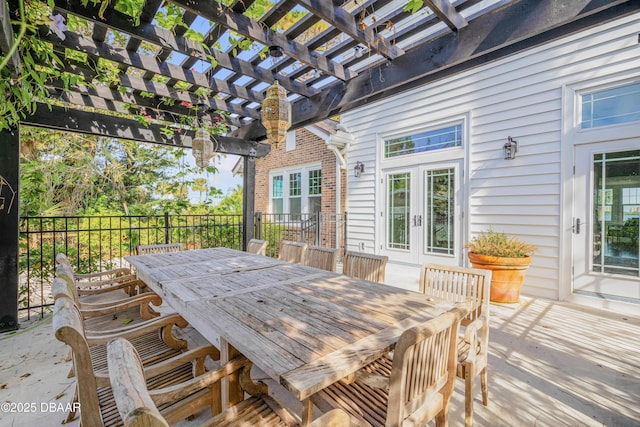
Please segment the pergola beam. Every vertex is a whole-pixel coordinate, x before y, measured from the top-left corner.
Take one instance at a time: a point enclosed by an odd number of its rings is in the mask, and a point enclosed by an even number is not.
[[[135,53],[122,48],[116,48],[102,42],[98,42],[88,37],[73,33],[69,33],[64,41],[59,39],[53,34],[47,34],[46,29],[41,32],[41,38],[63,48],[73,49],[87,54],[97,58],[107,59],[127,66],[131,66],[153,74],[183,81],[201,88],[216,92],[223,92],[238,98],[246,99],[251,102],[261,103],[265,96],[261,92],[248,90],[245,87],[231,84],[224,80],[215,78],[209,78],[204,74],[196,71],[185,69],[179,66],[166,62],[158,62],[154,56]]]
[[[444,35],[430,42],[420,45],[388,64],[380,64],[344,84],[337,84],[325,89],[322,95],[295,101],[292,106],[293,128],[300,127],[358,107],[446,77],[589,28],[640,11],[640,1],[578,0],[540,0],[533,3],[527,0],[519,0],[511,3],[507,6],[479,16],[457,32]],[[246,139],[259,139],[264,137],[266,131],[258,121],[232,132],[234,136]]]
[[[363,44],[389,59],[393,59],[405,53],[401,48],[392,45],[385,39],[378,34],[377,35],[371,27],[363,27],[350,13],[339,7],[335,7],[330,3],[325,0],[296,0],[296,2],[340,31],[349,36],[358,42]]]
[[[461,14],[457,12],[455,8],[449,0],[423,0],[424,4],[430,8],[438,18],[442,21],[454,32],[467,26],[468,22],[466,20]]]
[[[110,115],[53,105],[50,110],[46,104],[38,104],[38,108],[34,114],[24,119],[20,124],[108,137],[125,139],[171,146],[190,148],[195,131],[184,130],[181,134],[176,133],[172,136],[164,135],[160,124],[152,123],[147,127],[140,125],[136,120]],[[270,145],[231,137],[213,136],[216,152],[246,156],[253,154],[257,157],[266,156],[270,151]]]
[[[182,36],[176,36],[170,31],[149,23],[143,23],[139,26],[134,25],[132,18],[110,7],[104,12],[105,21],[98,20],[99,6],[88,5],[84,8],[79,0],[56,0],[56,9],[65,13],[69,13],[95,22],[96,26],[103,26],[129,34],[133,37],[160,47],[165,47],[192,58],[206,62],[211,62],[207,55],[214,57],[219,66],[255,79],[269,83],[275,82],[274,74],[265,69],[253,66],[250,62],[235,58],[231,55],[213,48],[207,49],[201,44]],[[289,91],[305,96],[311,96],[318,93],[318,90],[307,86],[297,81],[278,75],[279,84]],[[155,63],[159,61],[154,57]],[[185,68],[174,65],[174,67]],[[132,51],[128,46],[127,50]]]
[[[289,40],[283,35],[266,28],[258,21],[251,19],[228,8],[220,3],[203,0],[169,0],[169,1],[186,9],[198,13],[203,17],[221,25],[244,36],[268,46],[275,45],[280,46],[286,54],[325,73],[344,81],[352,78],[357,74],[344,68],[340,63],[332,61],[320,54],[311,51],[304,45],[293,40]]]

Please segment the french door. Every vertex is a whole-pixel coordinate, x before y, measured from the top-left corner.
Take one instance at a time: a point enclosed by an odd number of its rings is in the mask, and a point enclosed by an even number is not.
[[[599,143],[576,146],[574,150],[575,171],[574,180],[573,267],[573,292],[580,294],[588,294],[617,299],[640,301],[640,271],[639,267],[640,243],[639,239],[640,223],[640,148],[640,140],[636,139],[615,144],[615,151],[612,150],[612,143]]]
[[[460,203],[464,199],[461,195],[461,160],[439,164],[417,165],[405,168],[388,169],[384,171],[384,206],[382,211],[383,221],[382,228],[384,239],[380,249],[393,260],[411,263],[435,262],[453,265],[458,265],[460,256],[461,236],[460,226],[462,211]]]

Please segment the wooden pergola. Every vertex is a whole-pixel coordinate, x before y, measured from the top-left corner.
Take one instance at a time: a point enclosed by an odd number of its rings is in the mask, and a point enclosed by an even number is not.
[[[403,10],[408,0],[274,0],[267,5],[253,0],[145,0],[138,22],[112,1],[101,11],[102,1],[84,6],[81,0],[55,0],[54,14],[83,23],[82,30],[65,32],[64,40],[44,26],[39,29],[40,38],[50,43],[64,61],[63,71],[95,85],[76,85],[65,91],[63,80],[45,82],[53,105],[40,102],[36,112],[22,120],[22,124],[189,148],[193,130],[167,135],[166,128],[195,112],[188,105],[197,105],[204,121],[224,120],[230,131],[217,139],[216,151],[244,156],[244,224],[250,224],[254,209],[255,157],[266,156],[270,151],[261,122],[261,106],[266,88],[276,81],[285,88],[292,106],[292,129],[304,126],[418,86],[638,11],[640,4],[637,0],[425,0],[417,13]],[[0,212],[0,226],[4,232],[0,243],[0,330],[17,329],[18,249],[18,203],[9,211]],[[0,175],[17,193],[19,178],[19,131],[15,130],[0,132]],[[16,38],[11,22],[20,14],[17,0],[0,1],[0,49],[5,56]],[[177,6],[183,25],[161,26],[158,17]],[[101,83],[100,66],[106,62],[117,68],[117,82]],[[22,59],[14,54],[8,65],[13,76],[20,77]],[[146,127],[132,117],[142,108],[153,121]],[[264,51],[275,45],[284,52],[280,58],[264,57]],[[254,236],[250,226],[244,232],[246,241]],[[192,37],[199,32],[202,42]]]

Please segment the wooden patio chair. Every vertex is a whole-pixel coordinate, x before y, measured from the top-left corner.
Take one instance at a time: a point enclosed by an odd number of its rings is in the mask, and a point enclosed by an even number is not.
[[[484,406],[488,404],[488,377],[487,373],[488,355],[489,317],[489,296],[492,272],[489,270],[448,266],[433,264],[424,264],[421,269],[420,282],[420,291],[431,297],[456,302],[467,301],[470,305],[470,313],[460,322],[464,329],[464,334],[458,337],[458,353],[457,376],[465,380],[465,426],[470,427],[473,422],[473,409],[474,383],[476,376],[480,375],[481,380],[482,398]]]
[[[148,385],[152,388],[160,388],[187,381],[205,373],[205,358],[219,360],[219,351],[211,346],[201,347],[187,351],[187,342],[176,338],[173,334],[173,326],[184,328],[188,324],[177,314],[156,319],[142,326],[124,332],[113,330],[100,333],[85,334],[81,314],[71,299],[62,297],[54,302],[53,327],[56,338],[71,347],[73,363],[72,371],[77,379],[73,402],[79,402],[81,426],[122,426],[123,422],[118,415],[109,381],[106,344],[115,338],[126,337],[139,352],[140,359],[144,366]],[[203,408],[213,406],[215,410],[220,410],[220,402],[214,394],[216,384],[209,384],[213,388],[207,393],[201,393],[185,400],[176,395],[171,405],[176,421],[189,416]],[[68,422],[75,418],[75,410],[72,410],[64,422]]]
[[[176,394],[173,390],[175,386],[165,389],[148,390],[145,386],[145,378],[136,349],[125,339],[115,339],[108,344],[108,358],[109,374],[117,407],[126,427],[140,426],[151,427],[169,427],[170,423],[167,411],[160,411],[157,406],[170,402],[175,398]],[[297,420],[284,408],[266,393],[265,387],[261,387],[252,391],[257,395],[249,397],[203,423],[200,427],[209,426],[249,426],[272,427],[299,426]],[[209,381],[220,380],[234,372],[241,371],[241,377],[249,374],[252,362],[240,355],[218,369],[210,371],[205,374]],[[311,423],[308,427],[349,427],[349,416],[342,411],[334,410]],[[201,390],[205,386],[195,384],[196,380],[192,380],[191,393]]]
[[[337,264],[338,257],[340,250],[336,248],[328,248],[317,246],[309,246],[306,251],[304,262],[305,265],[330,271],[335,272]]]
[[[137,248],[137,254],[139,255],[156,254],[178,252],[183,250],[182,243],[173,243],[171,244],[160,244],[138,245]]]
[[[282,240],[279,247],[278,259],[292,263],[304,264],[304,260],[305,252],[308,244],[304,243]]]
[[[424,426],[434,418],[437,426],[448,426],[448,406],[455,384],[457,349],[456,338],[460,321],[468,312],[468,304],[460,303],[451,310],[421,325],[410,328],[403,332],[396,344],[391,365],[376,361],[357,372],[353,381],[341,380],[313,395],[311,399],[322,410],[333,408],[341,408],[350,414],[353,425],[379,427]]]
[[[251,239],[250,239],[247,245],[246,251],[252,253],[261,255],[266,256],[266,250],[269,242],[265,240]]]
[[[124,324],[128,326],[133,326],[145,321],[158,317],[159,313],[151,306],[159,307],[162,303],[161,297],[153,293],[146,293],[130,297],[126,295],[119,299],[111,299],[100,302],[85,302],[80,300],[73,280],[70,276],[66,266],[62,265],[57,268],[56,275],[52,283],[51,290],[54,301],[62,297],[70,298],[76,305],[84,320],[85,330],[98,331],[120,327]]]
[[[352,251],[347,251],[344,257],[343,264],[343,274],[350,276],[381,283],[384,282],[386,265],[388,261],[388,256],[384,256]]]
[[[82,297],[87,296],[87,299],[100,299],[102,294],[114,292],[118,293],[125,292],[131,296],[136,294],[141,288],[146,286],[143,282],[139,281],[129,268],[120,268],[99,272],[84,274],[76,273],[66,254],[60,253],[56,255],[56,262],[60,265],[66,265],[71,272],[72,276],[75,281],[79,296]]]

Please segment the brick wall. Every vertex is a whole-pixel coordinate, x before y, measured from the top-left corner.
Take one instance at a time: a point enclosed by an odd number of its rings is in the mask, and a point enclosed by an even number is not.
[[[321,196],[322,204],[322,213],[336,213],[336,158],[333,152],[327,148],[325,143],[321,138],[304,128],[296,129],[296,146],[294,150],[286,152],[286,143],[279,144],[277,150],[273,145],[271,152],[265,157],[256,159],[255,207],[255,211],[269,213],[269,171],[273,169],[285,168],[320,161],[322,172],[322,192]],[[345,188],[346,176],[342,170],[341,185],[342,189],[341,200],[341,213],[346,205],[346,193]]]

